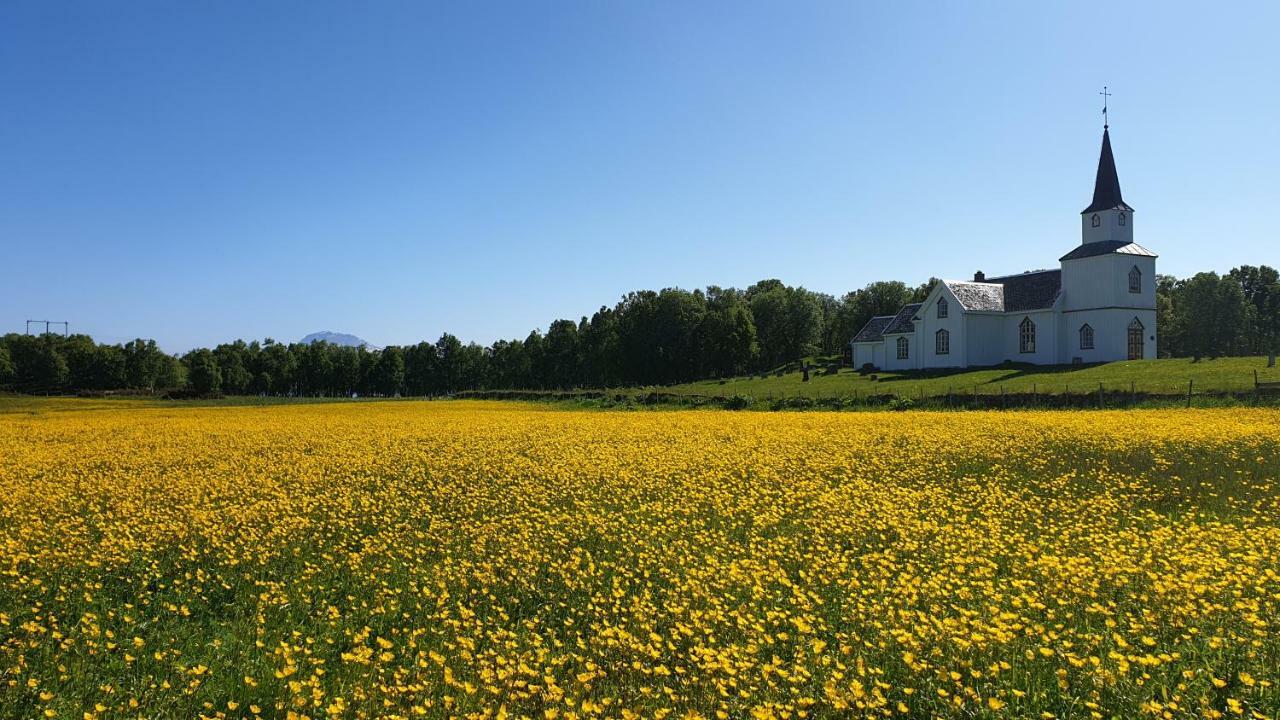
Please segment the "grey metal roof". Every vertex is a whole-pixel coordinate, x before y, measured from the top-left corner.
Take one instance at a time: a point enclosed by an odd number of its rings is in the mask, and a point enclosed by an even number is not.
[[[1004,304],[1003,311],[1008,312],[1022,312],[1052,308],[1061,288],[1061,270],[1055,269],[1025,272],[1020,274],[987,279],[991,282],[997,282],[1003,285]]]
[[[874,342],[882,340],[883,331],[894,318],[894,315],[872,317],[854,337],[852,341],[856,343],[865,342]]]
[[[1156,254],[1135,243],[1127,243],[1123,241],[1102,241],[1082,244],[1060,258],[1060,261],[1072,260],[1098,256],[1112,253],[1151,257],[1158,257]]]
[[[882,333],[884,335],[914,332],[914,325],[911,320],[914,315],[921,307],[922,303],[911,303],[903,306]]]
[[[959,301],[964,309],[968,311],[1004,311],[1004,288],[1000,283],[952,281],[943,281]]]

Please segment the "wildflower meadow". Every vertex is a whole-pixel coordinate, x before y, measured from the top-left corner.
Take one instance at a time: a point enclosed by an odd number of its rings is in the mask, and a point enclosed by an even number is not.
[[[1280,413],[1273,409],[1034,412],[845,413],[597,412],[490,402],[380,402],[231,407],[141,407],[122,402],[41,407],[0,416],[0,718],[641,718],[1006,717],[1099,718],[1276,717],[1280,701]]]

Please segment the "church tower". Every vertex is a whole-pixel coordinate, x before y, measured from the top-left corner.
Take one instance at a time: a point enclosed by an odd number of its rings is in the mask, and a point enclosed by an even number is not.
[[[1156,354],[1155,270],[1156,254],[1133,242],[1133,209],[1122,198],[1108,127],[1105,123],[1092,201],[1082,212],[1082,243],[1061,258],[1061,319],[1058,339],[1059,363],[1104,362],[1155,358]]]
[[[1115,242],[1128,243],[1133,242],[1133,209],[1123,201],[1107,126],[1104,125],[1104,131],[1091,204],[1082,211],[1082,242],[1086,244],[1096,242]]]

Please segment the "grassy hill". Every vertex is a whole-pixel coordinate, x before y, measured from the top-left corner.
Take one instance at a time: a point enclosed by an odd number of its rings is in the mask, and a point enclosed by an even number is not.
[[[1280,382],[1280,368],[1266,368],[1266,357],[1241,357],[1208,360],[1172,359],[1118,362],[1085,366],[1049,366],[1013,365],[979,369],[860,373],[816,358],[818,369],[810,371],[810,382],[803,382],[802,374],[796,366],[761,376],[695,382],[659,389],[667,393],[725,397],[744,395],[755,398],[861,396],[891,394],[910,398],[963,394],[1036,393],[1049,394],[1093,392],[1101,385],[1109,391],[1133,390],[1155,394],[1185,393],[1191,380],[1195,392],[1237,392],[1253,390],[1255,370],[1261,382]]]

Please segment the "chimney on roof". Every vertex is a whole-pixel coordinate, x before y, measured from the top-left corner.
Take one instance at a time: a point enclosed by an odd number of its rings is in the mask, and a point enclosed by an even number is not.
[[[975,282],[985,282],[985,275],[983,271],[979,270],[974,273],[973,280]]]

